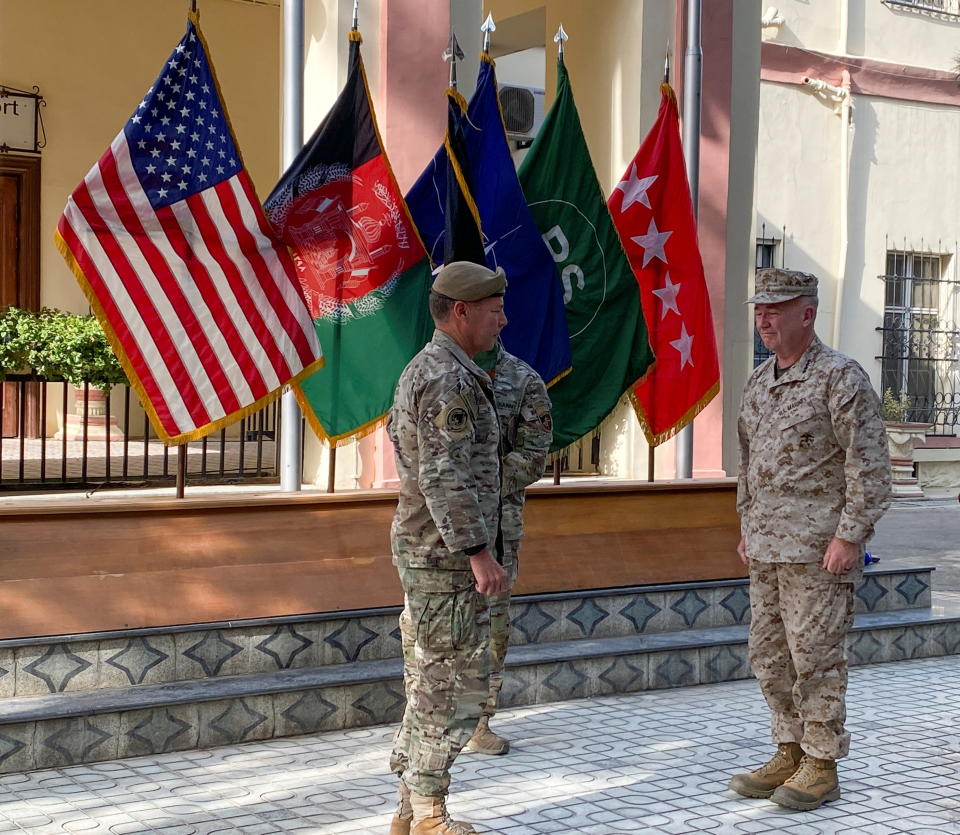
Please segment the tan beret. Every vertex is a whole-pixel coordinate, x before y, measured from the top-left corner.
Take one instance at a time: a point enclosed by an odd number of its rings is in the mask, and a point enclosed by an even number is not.
[[[817,296],[818,280],[816,276],[808,273],[772,267],[758,269],[756,273],[755,288],[755,295],[748,299],[746,303],[763,304],[774,304],[787,301],[804,296]]]
[[[494,271],[475,263],[463,261],[456,261],[443,266],[438,273],[432,287],[435,292],[455,300],[466,301],[475,301],[494,296],[503,296],[507,285],[504,270],[499,267]]]

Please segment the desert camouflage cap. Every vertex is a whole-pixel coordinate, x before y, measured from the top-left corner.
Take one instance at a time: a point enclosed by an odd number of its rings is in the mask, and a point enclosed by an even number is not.
[[[481,265],[464,261],[456,261],[443,266],[438,273],[432,287],[433,291],[452,299],[463,301],[476,301],[490,297],[504,295],[507,284],[505,274],[502,268],[498,267],[495,271]]]
[[[791,300],[803,296],[817,296],[818,280],[816,276],[808,273],[772,267],[758,269],[756,273],[755,288],[755,295],[748,299],[746,303],[751,304],[774,304]]]

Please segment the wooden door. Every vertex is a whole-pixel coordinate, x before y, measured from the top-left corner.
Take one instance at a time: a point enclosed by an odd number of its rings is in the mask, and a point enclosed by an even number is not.
[[[0,152],[0,308],[11,304],[26,310],[38,310],[40,301],[40,158]],[[3,384],[2,435],[17,433],[18,415],[22,410],[24,417],[24,434],[28,437],[36,437],[42,424],[39,409],[39,386],[30,382],[25,388],[23,405],[17,402],[17,385]]]
[[[19,226],[19,177],[7,174],[0,174],[0,310],[18,303]],[[4,437],[17,435],[17,419],[19,407],[17,396],[17,385],[13,383],[3,383],[2,433]]]

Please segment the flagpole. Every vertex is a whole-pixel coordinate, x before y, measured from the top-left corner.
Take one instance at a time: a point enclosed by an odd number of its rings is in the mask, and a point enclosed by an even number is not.
[[[326,492],[330,494],[335,492],[337,448],[333,441],[329,439],[328,466]],[[359,0],[354,0],[352,13],[351,32],[358,32],[359,18]],[[341,324],[339,321],[335,327],[334,347],[338,352],[340,349]],[[339,397],[339,374],[335,379],[334,394],[335,398]]]
[[[652,444],[648,444],[647,469],[647,481],[651,483],[655,481],[655,460],[656,446]],[[668,41],[666,46],[663,75],[663,84],[670,84],[670,45]]]
[[[303,144],[303,118],[304,0],[283,0],[283,32],[282,93],[283,97],[282,140],[283,164],[285,170],[290,166]],[[280,478],[281,490],[291,492],[300,491],[302,483],[302,414],[293,390],[283,393],[281,400],[281,427]]]
[[[177,471],[175,485],[175,496],[178,500],[184,498],[185,492],[186,460],[186,444],[180,444],[177,448]],[[190,12],[196,16],[198,13],[198,0],[190,0]]]
[[[698,215],[700,121],[702,70],[701,29],[701,0],[687,0],[686,44],[684,58],[683,95],[683,153],[689,182],[694,218]],[[676,477],[681,478],[691,478],[693,457],[693,422],[691,421],[677,434],[676,455]]]

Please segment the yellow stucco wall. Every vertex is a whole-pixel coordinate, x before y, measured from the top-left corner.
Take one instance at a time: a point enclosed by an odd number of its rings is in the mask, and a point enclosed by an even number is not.
[[[640,0],[604,0],[596,4],[578,0],[489,0],[483,5],[497,21],[506,22],[509,18],[543,9],[545,23],[542,42],[526,45],[546,47],[546,85],[547,107],[552,101],[556,87],[556,47],[552,39],[561,23],[569,37],[564,56],[585,135],[602,189],[607,193],[618,182],[656,116],[665,50],[673,36],[674,3],[668,0],[653,3]]]
[[[48,145],[42,152],[41,237],[41,302],[45,305],[78,312],[87,310],[86,302],[53,242],[53,232],[69,194],[117,134],[157,75],[185,29],[188,3],[169,0],[0,0],[0,83],[24,89],[38,86],[48,105],[42,110]],[[279,177],[280,9],[230,0],[200,0],[201,26],[206,38],[243,156],[262,199]]]

